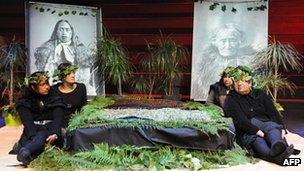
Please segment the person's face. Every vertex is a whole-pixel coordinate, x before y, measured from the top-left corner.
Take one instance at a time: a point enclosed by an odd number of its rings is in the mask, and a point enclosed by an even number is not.
[[[36,87],[32,87],[35,91],[37,93],[41,95],[46,95],[48,94],[50,90],[50,86],[48,80],[43,80],[41,81],[40,81],[38,85]]]
[[[225,57],[233,56],[236,55],[239,49],[239,41],[233,33],[234,32],[226,31],[228,32],[223,32],[220,34],[219,34],[217,39],[215,43],[215,44],[217,47],[220,54],[221,55]]]
[[[251,81],[236,81],[234,84],[234,88],[236,92],[242,95],[245,95],[250,93],[252,84]]]
[[[63,81],[67,83],[71,84],[75,83],[75,72],[72,72],[66,76]]]
[[[227,76],[223,78],[223,82],[226,87],[228,87],[232,85],[233,83],[232,79],[229,77]]]
[[[57,36],[59,40],[63,43],[69,42],[71,40],[72,36],[72,29],[69,24],[65,22],[60,22],[62,23],[59,23],[57,31]]]

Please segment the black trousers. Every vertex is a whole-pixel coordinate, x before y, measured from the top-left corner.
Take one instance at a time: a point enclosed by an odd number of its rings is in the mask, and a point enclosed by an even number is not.
[[[250,135],[246,134],[242,137],[243,143],[250,147],[254,152],[256,156],[265,160],[270,160],[269,151],[270,153],[271,146],[277,142],[282,140],[282,130],[283,126],[271,121],[262,121],[256,118],[251,118],[251,123],[256,126],[265,133],[265,137],[263,138],[256,135]]]
[[[34,136],[30,137],[27,137],[27,136],[23,134],[19,142],[20,142],[21,146],[27,148],[31,153],[33,157],[37,156],[43,152],[46,141],[46,140],[52,133],[50,129],[47,125],[36,125],[37,127],[37,132]]]

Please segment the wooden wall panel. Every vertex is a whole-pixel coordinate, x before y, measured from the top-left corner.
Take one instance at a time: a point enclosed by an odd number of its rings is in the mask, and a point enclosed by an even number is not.
[[[129,57],[130,61],[134,66],[138,66],[140,59],[147,56],[146,43],[155,43],[160,32],[165,35],[171,35],[176,42],[183,45],[188,48],[190,54],[187,61],[182,64],[186,67],[180,86],[180,91],[185,98],[189,98],[190,90],[191,66],[192,37],[193,21],[193,10],[194,6],[192,0],[107,0],[103,1],[99,0],[47,0],[44,2],[58,3],[62,3],[78,5],[98,6],[102,8],[103,23],[114,37],[120,40],[128,50]],[[269,36],[283,42],[292,43],[300,53],[304,54],[304,0],[270,0],[269,5]],[[24,5],[22,1],[17,0],[5,1],[1,1],[0,6],[0,35],[7,38],[15,35],[19,38],[24,40]],[[106,93],[115,93],[115,88],[111,88],[112,85],[107,85]],[[132,92],[131,88],[125,88],[126,91]],[[136,72],[134,74],[138,75],[140,73]]]

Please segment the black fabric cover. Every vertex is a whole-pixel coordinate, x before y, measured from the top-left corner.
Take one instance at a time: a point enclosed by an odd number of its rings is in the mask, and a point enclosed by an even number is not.
[[[73,131],[68,133],[67,140],[68,145],[70,150],[74,151],[85,150],[89,150],[94,148],[93,144],[103,143],[107,143],[111,145],[120,145],[125,144],[139,146],[171,145],[177,147],[195,149],[210,150],[229,149],[232,147],[232,143],[228,137],[228,132],[224,132],[220,133],[220,136],[209,136],[197,130],[189,128],[166,128],[160,129],[133,127],[96,127],[94,128],[85,128],[77,129]]]

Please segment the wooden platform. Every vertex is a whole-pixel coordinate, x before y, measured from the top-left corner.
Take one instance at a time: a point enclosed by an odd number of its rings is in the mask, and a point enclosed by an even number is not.
[[[5,127],[7,126],[0,128],[0,170],[2,171],[17,170],[32,170],[27,168],[23,168],[17,160],[15,155],[9,155],[8,153],[21,134],[22,126],[16,127]],[[304,138],[296,134],[294,134],[290,133],[286,135],[288,142],[294,144],[294,146],[302,151],[299,155],[295,156],[290,156],[293,157],[301,158],[302,164],[296,167],[288,166],[290,167],[282,167],[265,161],[261,161],[255,164],[249,164],[236,166],[222,169],[217,169],[215,170],[224,171],[240,171],[244,170],[249,171],[258,171],[256,170],[263,171],[303,171],[304,169]]]

